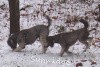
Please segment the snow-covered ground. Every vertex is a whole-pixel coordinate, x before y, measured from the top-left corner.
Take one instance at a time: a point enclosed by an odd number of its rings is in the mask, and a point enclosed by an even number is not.
[[[9,46],[8,46],[6,42],[9,35],[9,10],[8,1],[6,0],[0,0],[0,6],[4,4],[3,9],[0,7],[0,67],[100,67],[100,47],[99,49],[100,43],[100,24],[96,24],[100,22],[95,21],[94,17],[91,13],[87,14],[89,18],[88,20],[90,25],[89,29],[90,29],[96,26],[97,30],[90,33],[90,37],[94,37],[94,41],[96,41],[92,43],[96,45],[91,45],[90,49],[86,52],[84,53],[83,51],[85,47],[83,44],[77,41],[72,47],[68,50],[74,53],[70,55],[68,54],[64,54],[64,56],[62,57],[59,56],[60,49],[61,49],[59,44],[54,44],[56,45],[52,48],[49,47],[46,54],[41,54],[41,45],[39,41],[37,41],[31,45],[25,46],[27,47],[20,52],[13,52]],[[65,4],[59,4],[58,5],[57,0],[44,0],[44,2],[43,4],[43,0],[20,0],[20,9],[28,5],[29,7],[24,11],[25,10],[21,10],[20,19],[21,30],[24,29],[26,29],[36,25],[40,25],[42,24],[47,25],[46,20],[42,15],[42,11],[46,12],[52,19],[52,24],[50,28],[50,36],[53,35],[60,33],[58,31],[60,28],[60,26],[64,27],[66,29],[62,32],[70,31],[70,29],[75,29],[75,30],[83,27],[83,24],[79,23],[76,23],[74,27],[72,24],[69,28],[65,23],[65,21],[67,17],[67,15],[71,14],[72,15],[76,15],[80,17],[84,17],[85,16],[85,12],[91,11],[95,10],[95,9],[100,2],[99,0],[94,0],[94,1],[91,5],[91,3],[88,4],[80,3],[79,0],[67,0],[67,3]],[[40,12],[39,13],[39,14],[36,13]],[[76,1],[78,2],[75,2]],[[98,9],[97,10],[98,12]]]

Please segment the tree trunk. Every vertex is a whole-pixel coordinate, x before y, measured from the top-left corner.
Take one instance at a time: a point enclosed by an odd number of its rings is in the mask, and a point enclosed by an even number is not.
[[[19,0],[8,0],[9,2],[10,15],[10,35],[14,33],[16,33],[20,31],[20,17],[19,4]]]
[[[99,23],[100,21],[100,4],[98,5],[99,9]]]

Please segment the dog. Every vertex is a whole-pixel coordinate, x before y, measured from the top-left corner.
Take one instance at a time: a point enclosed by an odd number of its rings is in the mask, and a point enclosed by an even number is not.
[[[25,48],[25,46],[30,44],[34,43],[37,38],[39,38],[42,45],[42,50],[44,54],[46,49],[45,50],[44,46],[47,46],[47,42],[46,38],[48,37],[49,33],[49,28],[51,24],[51,20],[52,21],[50,17],[48,15],[44,14],[43,16],[48,20],[48,26],[44,25],[38,25],[28,29],[21,30],[20,32],[12,34],[8,39],[7,42],[10,47],[16,52],[18,52]],[[19,46],[17,48],[17,42]]]
[[[85,44],[86,48],[84,51],[86,51],[90,46],[88,42],[87,42],[89,34],[90,31],[95,30],[95,28],[94,28],[91,30],[88,30],[88,27],[89,25],[87,21],[83,19],[80,19],[79,21],[84,24],[84,28],[82,28],[77,30],[71,31],[73,32],[68,32],[59,34],[52,36],[48,36],[47,39],[48,45],[44,48],[48,48],[49,46],[53,47],[54,45],[54,43],[59,43],[61,46],[60,56],[62,57],[65,51],[67,54],[67,52],[70,53],[68,50],[70,46],[71,46],[76,43],[77,39],[78,40],[82,43]]]

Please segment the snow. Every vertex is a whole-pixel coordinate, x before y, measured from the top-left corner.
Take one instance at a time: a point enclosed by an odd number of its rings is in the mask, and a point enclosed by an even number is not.
[[[95,41],[95,45],[97,46],[92,45],[91,45],[90,49],[87,50],[87,52],[83,52],[83,51],[85,47],[83,44],[78,41],[71,47],[70,47],[69,51],[70,51],[74,54],[67,54],[65,53],[63,57],[60,57],[59,54],[61,48],[59,44],[56,43],[54,47],[53,48],[49,47],[46,53],[47,54],[42,54],[41,45],[39,41],[37,41],[31,45],[26,46],[21,52],[13,52],[11,48],[6,44],[9,34],[9,14],[8,1],[6,0],[0,0],[0,5],[7,4],[3,7],[6,9],[2,10],[0,7],[0,67],[100,67],[100,49],[98,46],[100,46],[100,39],[99,41]],[[100,1],[98,0],[94,0],[94,3],[90,6],[86,4],[80,3],[81,2],[74,3],[74,1],[72,0],[68,0],[68,2],[67,4],[63,4],[59,5],[57,4],[57,0],[44,0],[46,2],[44,3],[43,2],[43,0],[25,0],[20,0],[20,9],[25,6],[27,5],[31,5],[33,7],[26,8],[26,11],[21,11],[20,24],[21,30],[24,29],[30,28],[30,27],[43,24],[46,25],[47,25],[47,21],[42,15],[41,9],[48,12],[46,12],[51,18],[53,17],[57,17],[57,19],[52,19],[52,24],[50,27],[50,34],[48,35],[52,36],[55,35],[59,33],[58,30],[60,29],[59,26],[63,26],[66,28],[64,32],[69,31],[72,29],[76,30],[83,27],[83,24],[79,23],[76,23],[74,27],[73,26],[67,27],[65,23],[65,19],[68,14],[75,15],[82,17],[86,16],[85,15],[85,12],[88,11],[95,10],[95,8],[98,4]],[[90,33],[90,37],[94,37],[94,40],[96,40],[96,38],[100,38],[100,25],[99,23],[98,27],[95,25],[100,22],[98,22],[94,20],[94,16],[91,15],[91,12],[89,15],[89,20],[88,20],[90,25],[89,29],[97,27],[97,30]],[[34,17],[34,15],[38,15],[36,13],[36,11],[40,11],[39,16]],[[41,6],[37,4],[43,4],[45,6],[41,8]],[[53,11],[47,11],[47,9],[53,9]],[[52,2],[52,7],[50,7],[50,3]],[[80,64],[81,65],[82,63],[82,66],[76,66]],[[28,15],[26,16],[21,16],[23,15]],[[62,13],[63,14],[58,14],[58,13]]]

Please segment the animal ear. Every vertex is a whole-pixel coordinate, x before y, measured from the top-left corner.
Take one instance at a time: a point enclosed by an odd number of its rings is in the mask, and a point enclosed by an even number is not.
[[[13,39],[10,40],[11,44],[15,44],[14,43]]]

